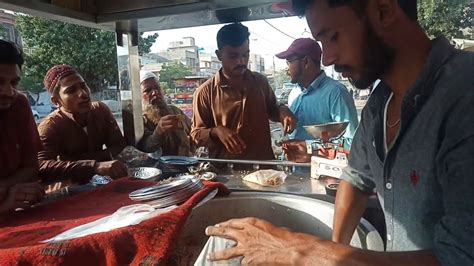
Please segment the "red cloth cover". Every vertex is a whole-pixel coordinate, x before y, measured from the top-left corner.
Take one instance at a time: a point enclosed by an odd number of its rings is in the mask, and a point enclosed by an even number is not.
[[[219,194],[229,194],[228,190],[222,183],[212,182],[204,182],[205,188],[194,195],[187,201],[176,209],[140,223],[136,225],[65,241],[53,243],[39,243],[73,227],[87,223],[111,214],[123,206],[137,203],[130,200],[128,194],[133,191],[153,184],[152,182],[126,178],[122,178],[98,189],[25,211],[10,213],[4,213],[0,225],[0,265],[54,265],[58,264],[71,265],[166,265],[166,260],[171,250],[173,242],[194,206],[211,191],[219,187]]]

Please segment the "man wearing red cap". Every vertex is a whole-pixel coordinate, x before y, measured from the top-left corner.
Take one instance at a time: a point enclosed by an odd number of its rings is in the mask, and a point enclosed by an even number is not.
[[[35,122],[30,107],[28,100],[25,96],[17,91],[17,87],[21,78],[21,68],[24,60],[20,51],[14,44],[0,39],[0,151],[0,212],[21,208],[26,209],[43,198],[44,191],[37,181],[38,179],[38,167],[37,154],[42,148]]]
[[[290,106],[290,110],[294,113],[298,120],[298,126],[290,137],[299,140],[311,140],[314,138],[305,131],[304,126],[322,124],[333,122],[350,122],[344,135],[347,144],[346,148],[349,148],[356,128],[358,123],[357,113],[353,99],[344,85],[326,76],[325,72],[320,68],[321,54],[321,49],[319,45],[315,40],[308,38],[299,38],[294,41],[286,51],[276,54],[279,59],[286,59],[288,66],[288,74],[291,78],[291,82],[299,85],[302,91]]]
[[[127,169],[125,165],[112,158],[122,151],[126,144],[122,134],[111,112],[106,105],[100,102],[91,102],[90,90],[83,78],[73,67],[66,65],[57,65],[48,70],[44,79],[44,85],[51,95],[51,101],[59,108],[43,120],[39,127],[39,131],[45,150],[39,153],[40,175],[43,180],[48,183],[56,183],[56,188],[69,183],[74,183],[78,184],[87,183],[94,174],[109,176],[113,178],[120,177],[127,175]],[[105,144],[106,149],[102,148]]]

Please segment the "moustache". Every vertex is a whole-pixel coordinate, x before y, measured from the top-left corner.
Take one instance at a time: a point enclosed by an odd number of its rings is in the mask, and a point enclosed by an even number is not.
[[[233,69],[236,70],[245,69],[248,67],[244,65],[240,65],[238,66],[237,66]]]
[[[343,72],[350,72],[352,69],[352,67],[345,65],[335,65],[334,68],[335,71],[340,73]]]

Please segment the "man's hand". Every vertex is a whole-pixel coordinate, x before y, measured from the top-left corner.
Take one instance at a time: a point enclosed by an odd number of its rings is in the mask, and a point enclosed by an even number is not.
[[[128,175],[128,170],[126,165],[119,161],[115,160],[111,161],[101,162],[96,162],[95,166],[95,170],[96,174],[102,175],[105,176],[109,176],[114,179],[116,178],[123,177]]]
[[[293,113],[291,112],[287,106],[283,105],[279,108],[280,114],[280,122],[281,122],[283,126],[283,130],[285,135],[293,132],[294,130],[297,126],[297,120]]]
[[[237,133],[232,130],[222,126],[218,126],[218,127],[213,128],[212,133],[213,134],[218,137],[221,142],[222,142],[229,153],[234,154],[240,154],[246,149],[246,145],[245,143]]]
[[[225,260],[235,257],[243,256],[242,265],[297,265],[305,251],[312,248],[311,244],[318,240],[317,238],[309,235],[294,233],[285,228],[276,227],[266,221],[255,218],[245,218],[243,219],[233,219],[214,226],[206,227],[206,234],[210,236],[216,236],[237,241],[237,246],[213,253],[208,255],[208,259],[211,261]]]
[[[245,218],[243,219],[234,219],[206,228],[206,235],[220,237],[233,240],[237,242],[234,247],[208,254],[208,260],[213,261],[225,260],[237,257],[243,257],[241,265],[364,265],[441,265],[431,251],[425,250],[392,253],[388,252],[378,252],[358,249],[321,239],[315,236],[301,233],[294,233],[285,228],[277,227],[263,220],[255,218]]]
[[[32,207],[30,206],[40,201],[44,197],[45,193],[43,188],[40,184],[36,182],[30,183],[22,183],[16,184],[12,186],[8,189],[8,193],[6,197],[0,204],[0,212],[11,210],[14,210],[18,208],[26,209]]]
[[[307,151],[306,142],[303,140],[287,140],[289,141],[284,141],[282,144],[282,148],[288,160],[291,161],[299,163],[310,162],[311,160],[311,154],[308,154]]]
[[[165,134],[176,129],[180,128],[180,123],[181,121],[177,115],[167,115],[162,117],[161,117],[155,130],[159,133],[157,134]]]

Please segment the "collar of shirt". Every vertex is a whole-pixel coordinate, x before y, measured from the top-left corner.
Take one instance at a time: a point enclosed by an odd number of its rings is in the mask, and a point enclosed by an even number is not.
[[[86,125],[82,125],[74,118],[73,114],[68,112],[64,110],[60,107],[59,110],[60,113],[64,115],[64,116],[68,118],[80,127],[82,128],[87,126],[89,119],[90,114],[91,116],[91,109],[87,114],[87,118]]]
[[[302,91],[302,94],[306,94],[313,90],[314,90],[320,87],[323,83],[326,77],[326,75],[324,71],[321,71],[321,72],[312,82],[308,88],[301,87]]]
[[[430,51],[426,62],[419,76],[411,88],[407,91],[402,104],[401,123],[398,138],[402,137],[412,120],[421,109],[434,88],[438,71],[454,53],[455,49],[452,47],[447,39],[442,36],[432,41],[432,47]],[[382,143],[383,115],[383,107],[388,100],[392,91],[382,80],[374,90],[367,105],[371,113],[375,114],[374,125],[374,134],[376,143]],[[376,149],[378,155],[381,159],[385,157],[381,146],[377,144]],[[393,149],[397,143],[396,140],[392,147]]]
[[[228,79],[223,75],[222,68],[216,73],[215,77],[215,81],[216,85],[224,89],[227,88],[231,88],[231,87],[228,83]],[[247,79],[248,80],[251,73],[251,71],[247,69],[244,74],[244,82],[247,83]]]
[[[433,84],[436,80],[435,77],[438,73],[438,71],[453,54],[455,50],[445,37],[438,37],[432,41],[432,47],[430,51],[426,62],[419,76],[415,82],[405,95],[403,103],[402,110],[411,109],[420,110],[424,102],[431,92],[433,88]],[[382,81],[376,88],[373,93],[375,97],[370,97],[374,100],[369,101],[369,106],[375,110],[373,111],[380,110],[385,103],[391,91]]]

